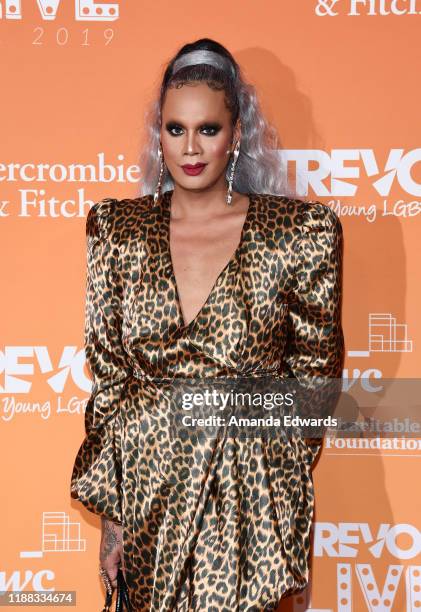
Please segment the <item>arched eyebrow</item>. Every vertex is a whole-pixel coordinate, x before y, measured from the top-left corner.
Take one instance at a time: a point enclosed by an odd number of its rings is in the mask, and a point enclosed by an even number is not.
[[[204,127],[218,129],[222,128],[222,126],[219,122],[211,121],[207,122],[205,121],[197,125],[198,128]],[[168,120],[165,125],[166,128],[169,129],[173,127],[185,127],[181,121],[172,120]]]

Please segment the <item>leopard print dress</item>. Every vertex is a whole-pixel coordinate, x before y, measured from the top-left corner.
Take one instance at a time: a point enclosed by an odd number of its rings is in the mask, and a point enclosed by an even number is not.
[[[195,445],[191,437],[171,436],[166,385],[175,379],[272,375],[294,377],[309,375],[341,378],[344,344],[340,315],[342,227],[336,214],[325,204],[265,194],[248,194],[249,206],[238,248],[218,277],[202,309],[188,326],[183,321],[169,247],[172,190],[165,192],[155,204],[152,195],[123,200],[105,199],[93,205],[87,216],[87,268],[85,352],[94,382],[85,413],[85,437],[75,458],[71,480],[71,495],[90,511],[123,525],[124,572],[134,610],[145,612],[257,612],[275,610],[282,596],[300,591],[308,584],[314,500],[312,467],[322,440],[294,438],[287,443],[268,443],[258,438],[208,437]]]

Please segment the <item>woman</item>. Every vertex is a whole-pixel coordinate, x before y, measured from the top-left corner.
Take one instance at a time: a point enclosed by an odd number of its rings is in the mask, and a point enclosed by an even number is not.
[[[119,561],[122,565],[135,611],[252,611],[275,610],[281,598],[305,587],[308,582],[311,527],[314,501],[311,469],[322,442],[302,439],[270,445],[258,439],[210,438],[195,443],[183,436],[172,438],[166,384],[176,379],[255,377],[271,374],[277,377],[341,377],[344,345],[340,320],[341,224],[331,209],[319,203],[295,200],[284,185],[273,132],[261,114],[253,86],[246,84],[232,55],[217,42],[205,38],[183,47],[166,68],[158,101],[152,109],[148,147],[144,159],[143,196],[132,200],[103,200],[91,208],[87,220],[88,270],[85,352],[95,381],[85,414],[86,436],[75,459],[70,494],[102,518],[101,565],[114,586]]]

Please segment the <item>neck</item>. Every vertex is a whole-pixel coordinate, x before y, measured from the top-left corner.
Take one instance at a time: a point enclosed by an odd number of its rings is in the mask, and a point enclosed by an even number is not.
[[[218,214],[224,214],[228,209],[232,210],[240,199],[244,197],[243,194],[232,191],[233,198],[230,206],[228,207],[226,200],[227,187],[225,183],[223,186],[217,185],[201,190],[186,189],[176,185],[171,196],[171,216],[176,219],[188,218],[208,218]]]

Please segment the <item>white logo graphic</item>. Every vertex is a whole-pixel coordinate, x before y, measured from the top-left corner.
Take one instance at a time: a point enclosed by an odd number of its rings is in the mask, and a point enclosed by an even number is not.
[[[20,558],[41,558],[47,552],[85,552],[86,548],[86,539],[81,539],[80,534],[80,522],[70,522],[69,515],[64,512],[43,512],[42,521],[42,528],[41,549],[33,551],[20,551]]]
[[[349,357],[369,357],[371,353],[376,352],[412,352],[413,348],[413,341],[407,338],[407,325],[402,323],[398,324],[396,317],[393,317],[391,313],[369,313],[368,338],[368,350],[351,350],[347,353]]]
[[[406,15],[420,15],[421,13],[419,0],[349,0],[346,2],[342,2],[342,6],[346,5],[348,9],[347,16],[358,16],[362,15],[375,16],[382,16],[395,15],[399,16]],[[316,15],[321,17],[328,16],[338,16],[340,13],[333,10],[339,0],[317,0],[317,4],[315,10]]]
[[[380,524],[376,533],[372,533],[368,523],[340,523],[316,522],[315,527],[315,534],[314,557],[343,558],[357,558],[361,544],[369,545],[368,550],[373,558],[380,559],[384,552],[400,560],[411,560],[421,554],[421,534],[418,528],[410,524],[401,523],[393,525],[385,523]],[[404,534],[411,544],[403,548],[399,547],[398,540]]]
[[[367,177],[379,177],[371,184],[380,196],[388,196],[395,181],[409,194],[416,196],[421,196],[421,184],[416,182],[411,174],[415,165],[421,161],[421,147],[404,153],[404,149],[391,149],[383,171],[379,168],[375,154],[372,149],[333,149],[330,154],[322,150],[280,150],[280,158],[284,165],[284,172],[287,177],[288,163],[291,161],[295,162],[297,171],[297,191],[302,195],[308,196],[310,186],[318,196],[347,196],[352,197],[356,195],[359,186],[345,179],[360,179],[363,169]],[[310,165],[318,165],[315,169],[310,169]],[[348,162],[354,162],[353,166]]]
[[[93,0],[75,0],[74,4],[75,8],[75,21],[114,21],[118,19],[119,15],[119,7],[118,3],[109,3],[96,2]],[[4,18],[10,20],[19,20],[23,19],[21,0],[4,0],[3,4],[0,3],[0,18]],[[36,0],[40,15],[44,21],[52,21],[56,19],[58,9],[62,0]]]
[[[84,349],[78,351],[76,346],[65,346],[57,364],[53,364],[46,346],[6,346],[3,352],[0,351],[0,372],[4,374],[4,386],[0,388],[0,394],[21,394],[30,392],[36,365],[42,374],[50,374],[46,381],[52,390],[57,393],[63,392],[67,381],[70,377],[82,391],[91,392],[92,382],[84,373],[84,366],[86,359]]]
[[[364,598],[367,612],[379,611],[384,612],[394,612],[394,605],[401,582],[405,579],[406,603],[406,612],[413,612],[419,608],[421,603],[421,565],[388,564],[385,578],[379,579],[377,570],[369,563],[352,563],[348,560],[358,557],[360,545],[368,545],[368,551],[374,559],[380,560],[383,554],[392,556],[400,560],[413,560],[421,554],[421,535],[419,530],[411,524],[380,524],[376,533],[372,533],[368,523],[329,523],[315,522],[314,557],[345,558],[348,562],[339,562],[336,566],[336,578],[337,591],[335,607],[313,609],[311,601],[311,585],[303,592],[293,598],[295,612],[362,612],[361,607],[357,608],[356,593],[357,587]],[[410,545],[403,548],[398,544],[403,534]]]
[[[65,346],[58,363],[52,363],[47,346],[25,347],[9,346],[0,351],[0,373],[4,374],[3,379],[4,383],[0,388],[0,409],[1,419],[9,422],[19,415],[38,414],[45,420],[49,419],[53,413],[62,414],[80,414],[85,412],[88,397],[81,398],[76,395],[66,399],[61,396],[70,380],[81,390],[90,394],[92,389],[92,380],[85,375],[84,367],[86,360],[84,349],[79,350],[74,346]],[[49,398],[43,402],[39,401],[29,402],[26,397],[32,390],[32,382],[37,371],[46,376],[45,382],[54,392],[53,401]]]
[[[397,609],[394,605],[402,576],[405,569],[406,612],[415,612],[420,609],[421,599],[420,595],[421,589],[421,566],[409,566],[405,568],[400,565],[388,565],[387,574],[381,587],[370,564],[361,563],[355,565],[355,574],[358,581],[359,588],[364,598],[367,612],[404,612],[402,608]],[[338,563],[336,571],[337,599],[335,608],[313,608],[311,600],[311,581],[306,589],[302,594],[293,596],[294,605],[293,612],[362,612],[361,608],[356,606],[355,599],[355,593],[352,583],[352,566],[348,563]]]
[[[46,569],[35,572],[30,571],[32,570],[25,570],[23,576],[19,570],[14,571],[8,579],[5,571],[0,571],[0,592],[15,591],[19,592],[29,590],[44,592],[45,591],[55,591],[54,587],[47,587],[44,583],[44,581],[48,581],[51,583],[55,578],[54,570]]]
[[[80,523],[69,521],[69,515],[64,512],[43,512],[42,519],[42,527],[41,550],[29,550],[20,552],[20,558],[42,558],[45,553],[70,552],[86,552],[86,539],[80,539]],[[55,588],[51,585],[56,578],[55,571],[48,569],[33,571],[28,569],[23,571],[18,570],[14,571],[8,576],[5,571],[0,571],[0,592],[24,592],[28,590],[40,592],[54,592]],[[45,585],[48,580],[49,586]]]
[[[334,6],[337,4],[338,0],[318,0],[318,4],[315,10],[315,11],[318,16],[323,16],[327,15],[334,16],[338,15],[338,13],[333,11]]]

